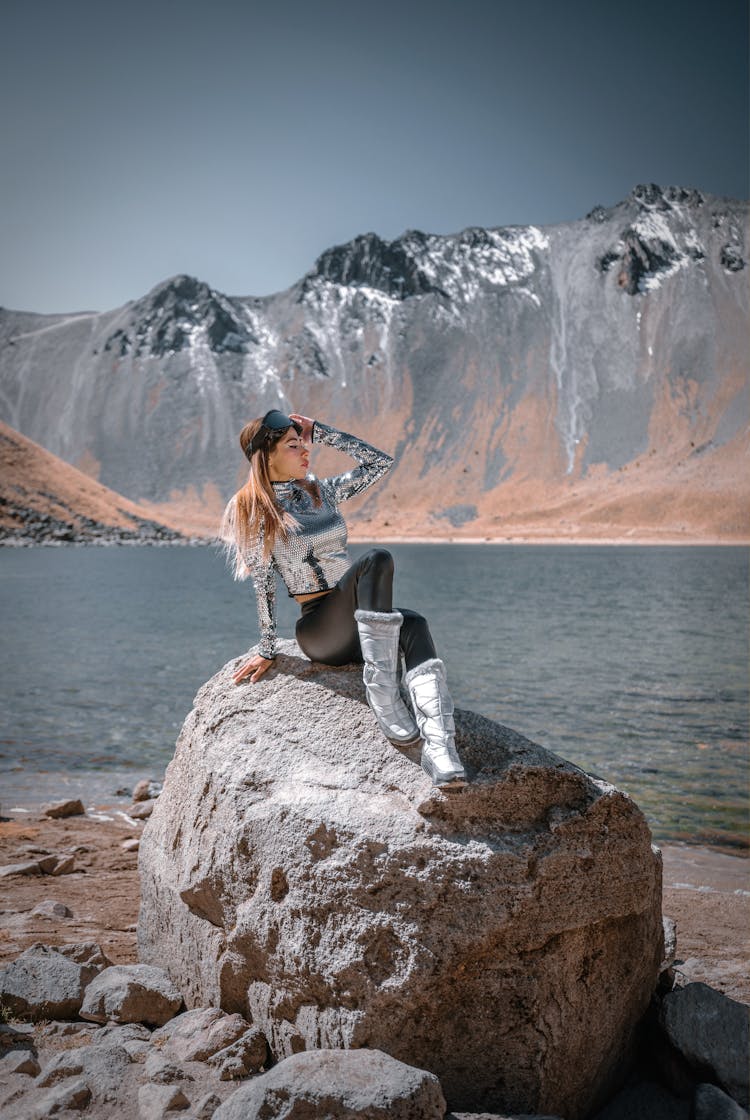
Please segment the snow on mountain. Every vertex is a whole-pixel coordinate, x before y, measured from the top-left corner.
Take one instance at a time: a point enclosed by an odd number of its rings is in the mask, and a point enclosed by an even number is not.
[[[574,535],[609,524],[614,534],[670,527],[674,536],[690,531],[691,515],[681,498],[690,491],[696,512],[709,493],[715,535],[746,535],[748,382],[747,203],[717,198],[692,190],[645,185],[612,208],[595,207],[583,220],[550,227],[471,228],[447,237],[412,230],[389,243],[371,232],[323,252],[307,275],[285,292],[262,298],[230,297],[189,276],[173,277],[123,308],[97,315],[42,316],[0,310],[0,416],[20,431],[134,500],[198,504],[215,511],[243,477],[244,463],[235,438],[245,420],[274,406],[316,414],[397,453],[398,469],[360,504],[360,523],[377,532],[506,534],[541,510],[553,532]],[[608,499],[619,492],[619,514]]]

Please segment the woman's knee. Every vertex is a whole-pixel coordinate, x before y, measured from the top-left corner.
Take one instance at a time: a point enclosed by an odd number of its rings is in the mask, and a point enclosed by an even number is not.
[[[402,632],[417,640],[424,638],[431,641],[429,626],[425,617],[421,614],[415,611],[398,608],[401,611],[403,619],[402,626]]]
[[[384,574],[392,574],[394,569],[394,561],[392,555],[388,550],[380,548],[374,548],[365,553],[361,560],[368,566]]]

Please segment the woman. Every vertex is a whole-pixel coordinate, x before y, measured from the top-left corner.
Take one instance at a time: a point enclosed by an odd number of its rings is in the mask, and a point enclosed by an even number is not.
[[[302,614],[296,625],[297,644],[310,659],[334,666],[363,660],[367,700],[385,737],[399,746],[423,741],[421,764],[437,786],[465,785],[465,772],[455,749],[453,705],[426,620],[416,612],[392,608],[393,559],[388,552],[375,548],[351,565],[346,552],[347,532],[338,504],[368,488],[391,468],[394,459],[355,437],[307,417],[273,410],[244,426],[239,442],[251,466],[247,484],[228,502],[220,534],[235,556],[235,579],[254,578],[261,637],[257,653],[238,667],[233,680],[257,682],[272,665],[276,655],[275,574],[279,572],[290,594],[301,604]],[[307,473],[312,442],[328,445],[349,454],[360,465],[344,474],[319,480]],[[417,723],[399,693],[401,654],[406,668],[405,680]]]

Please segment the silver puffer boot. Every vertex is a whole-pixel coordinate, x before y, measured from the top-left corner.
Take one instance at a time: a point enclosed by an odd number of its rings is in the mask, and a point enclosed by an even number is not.
[[[460,787],[466,784],[466,774],[455,747],[454,705],[447,687],[444,664],[440,659],[430,659],[407,672],[405,679],[423,741],[421,764],[436,786]]]
[[[399,636],[403,617],[399,611],[381,612],[355,610],[355,619],[357,623],[363,659],[365,663],[363,675],[368,702],[383,733],[388,740],[399,746],[409,746],[419,741],[420,733],[412,715],[401,696],[399,689],[399,673],[400,663]]]

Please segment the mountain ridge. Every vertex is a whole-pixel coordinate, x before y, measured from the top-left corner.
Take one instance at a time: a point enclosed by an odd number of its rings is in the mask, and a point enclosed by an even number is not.
[[[274,406],[306,412],[381,444],[398,457],[395,472],[353,509],[356,532],[432,537],[444,534],[503,538],[531,525],[529,512],[538,509],[548,536],[583,540],[584,529],[598,538],[746,539],[748,535],[747,202],[713,197],[694,189],[644,184],[611,208],[595,207],[582,219],[555,226],[471,227],[450,236],[408,231],[390,243],[370,232],[324,251],[300,280],[283,292],[263,297],[228,296],[185,274],[166,279],[141,298],[106,313],[48,317],[0,311],[0,416],[36,441],[131,498],[178,510],[188,497],[213,516],[244,477],[244,462],[235,440],[244,420]],[[313,466],[319,474],[340,462],[328,454]],[[616,496],[623,512],[615,517],[608,496]]]

